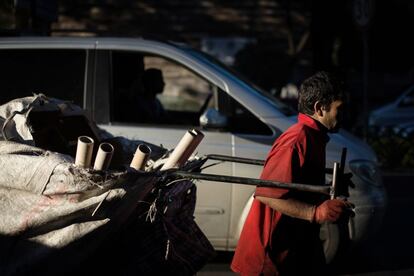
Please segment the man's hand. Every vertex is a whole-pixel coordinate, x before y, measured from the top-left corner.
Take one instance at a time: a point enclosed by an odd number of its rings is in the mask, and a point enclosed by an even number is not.
[[[320,224],[324,223],[325,222],[336,222],[343,213],[346,208],[352,208],[352,203],[343,200],[337,199],[333,199],[331,200],[327,200],[318,206],[316,208],[314,216],[314,221]]]

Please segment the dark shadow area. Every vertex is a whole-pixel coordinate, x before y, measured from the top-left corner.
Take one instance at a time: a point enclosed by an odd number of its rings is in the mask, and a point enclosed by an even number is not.
[[[414,257],[414,253],[412,249],[414,245],[414,222],[411,218],[411,214],[414,207],[414,187],[412,184],[414,181],[414,173],[408,173],[403,174],[390,172],[383,175],[384,184],[388,195],[388,203],[382,225],[378,230],[376,237],[368,244],[351,252],[346,255],[332,267],[336,275],[341,275],[351,273],[366,273],[376,271],[394,271],[414,268],[412,261]]]
[[[16,98],[30,96],[34,93],[38,94],[42,93],[49,96],[66,100],[71,101],[82,107],[83,101],[86,54],[84,50],[72,50],[63,52],[58,50],[33,50],[13,50],[1,51],[0,58],[2,65],[0,69],[0,77],[1,89],[8,92],[0,94],[0,105]]]
[[[412,249],[414,246],[414,222],[411,218],[412,212],[414,208],[414,178],[414,172],[401,174],[397,173],[384,173],[384,183],[389,197],[388,206],[384,220],[384,224],[379,233],[379,246],[378,251],[376,248],[370,251],[371,258],[371,262],[376,265],[378,270],[385,269],[398,269],[413,268],[414,253]]]

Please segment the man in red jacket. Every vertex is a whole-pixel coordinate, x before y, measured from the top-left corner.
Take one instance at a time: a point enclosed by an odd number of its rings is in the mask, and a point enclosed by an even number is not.
[[[243,275],[326,275],[326,266],[323,249],[319,236],[320,224],[327,222],[334,222],[339,218],[350,203],[337,199],[330,200],[319,195],[278,188],[257,187],[253,203],[243,228],[231,266],[232,270]],[[329,139],[328,132],[337,132],[339,125],[340,114],[343,107],[344,95],[343,83],[327,72],[319,72],[304,81],[300,88],[299,95],[299,109],[298,122],[285,131],[275,142],[267,158],[261,175],[261,179],[273,180],[282,182],[301,183],[311,185],[325,185],[325,153],[326,145]]]

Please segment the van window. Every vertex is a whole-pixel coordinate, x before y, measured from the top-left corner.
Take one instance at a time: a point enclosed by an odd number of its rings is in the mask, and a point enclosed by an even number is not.
[[[72,101],[78,105],[83,106],[83,101],[85,70],[86,54],[86,50],[66,50],[68,49],[50,50],[40,49],[38,50],[15,49],[11,50],[0,50],[0,57],[1,62],[0,71],[0,83],[1,87],[0,100],[0,105],[15,98],[30,96],[34,94],[42,93],[48,96]]]
[[[114,105],[111,109],[113,112],[112,120],[118,122],[129,123],[193,126],[198,126],[200,113],[207,102],[211,97],[212,91],[209,83],[183,66],[161,57],[132,52],[118,52],[114,51],[112,54],[113,74],[112,73],[113,92],[112,101]]]
[[[224,115],[228,118],[228,130],[233,133],[244,134],[272,135],[273,131],[264,123],[257,118],[253,113],[248,110],[242,105],[231,97],[226,93],[220,90],[217,94],[217,98],[218,108],[219,112]]]
[[[235,133],[272,135],[272,130],[245,108],[234,100],[219,88],[185,67],[163,57],[134,52],[112,51],[112,63],[113,67],[112,78],[113,89],[112,98],[112,121],[123,123],[135,123],[142,124],[172,126],[195,127],[199,126],[199,119],[205,108],[215,108],[228,117],[229,123],[227,129],[220,129],[220,131],[229,131]]]

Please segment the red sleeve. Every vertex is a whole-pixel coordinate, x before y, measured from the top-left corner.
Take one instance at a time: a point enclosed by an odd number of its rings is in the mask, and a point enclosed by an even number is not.
[[[277,147],[273,148],[268,157],[266,161],[260,178],[266,180],[271,180],[288,183],[295,182],[295,176],[300,170],[300,159],[297,151],[294,146],[290,145],[291,146]],[[261,196],[275,198],[279,198],[286,197],[289,191],[288,189],[277,188],[261,187],[257,187],[255,192],[255,196]]]

